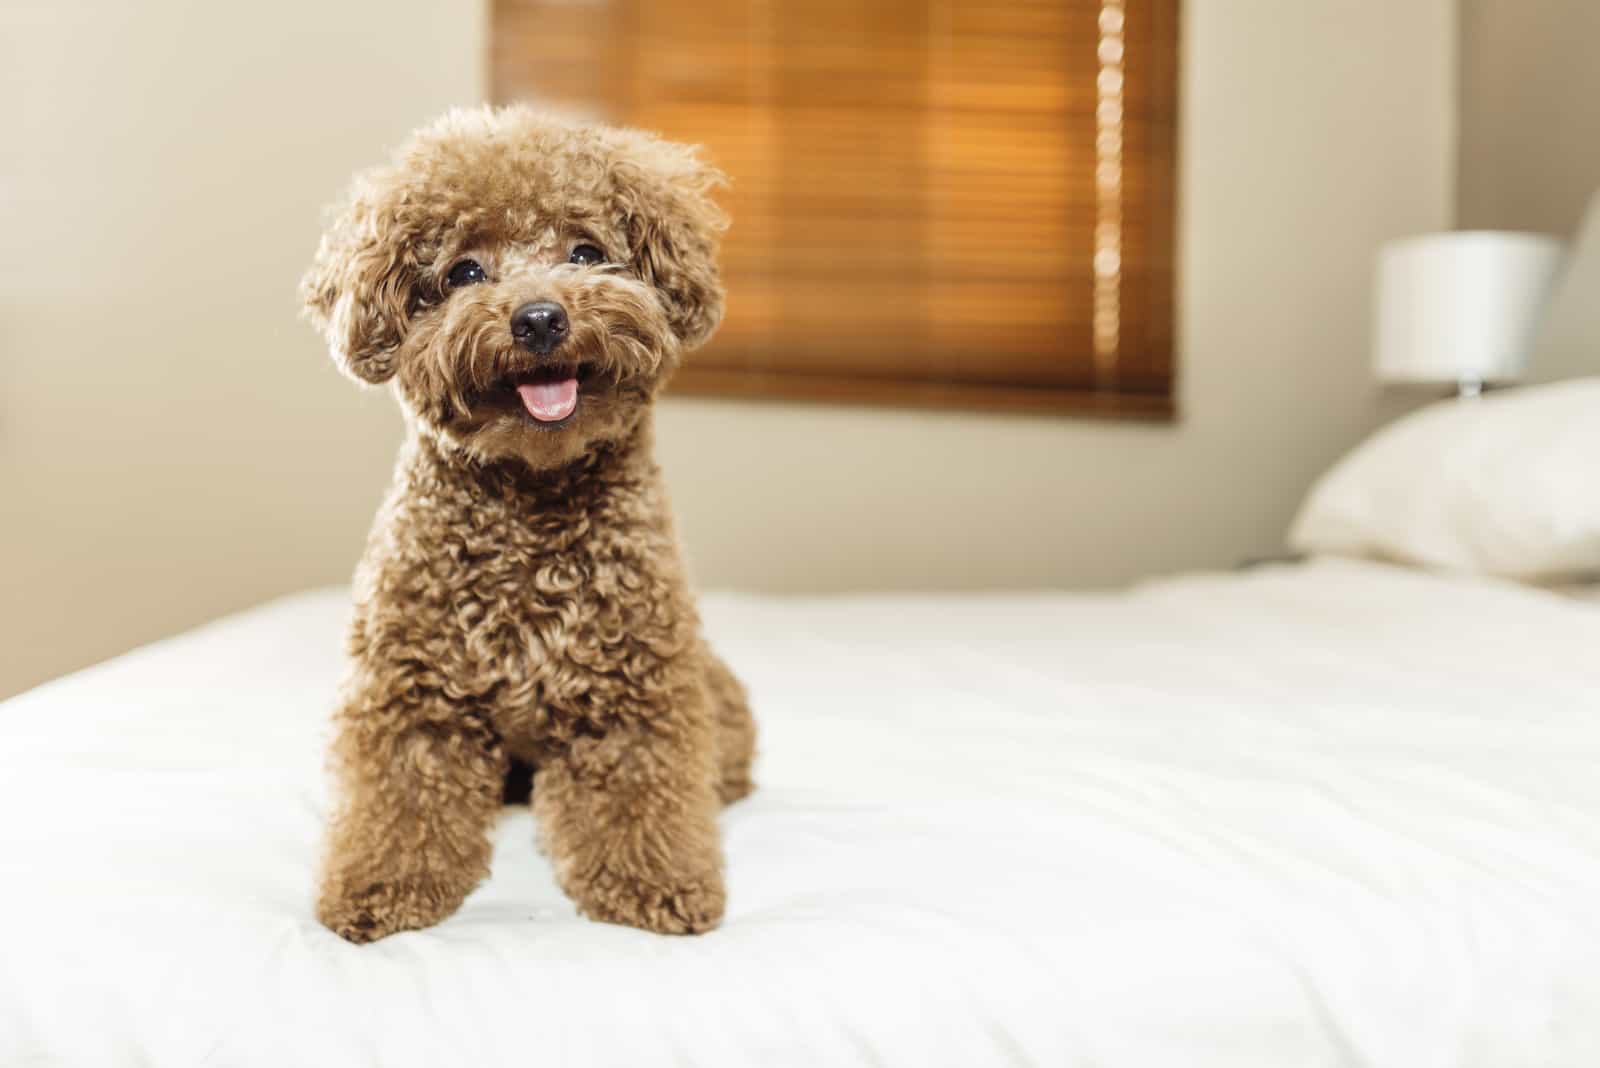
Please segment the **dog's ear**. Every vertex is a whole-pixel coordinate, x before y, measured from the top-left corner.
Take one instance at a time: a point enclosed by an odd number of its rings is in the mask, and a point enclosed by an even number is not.
[[[727,184],[725,174],[699,159],[694,147],[668,142],[633,131],[616,131],[621,140],[619,158],[612,170],[618,189],[619,207],[635,270],[661,292],[673,331],[686,349],[694,349],[709,338],[723,318],[724,294],[717,261],[722,234],[729,224],[726,215],[710,196],[713,189]]]
[[[397,353],[414,309],[413,282],[419,275],[412,242],[406,239],[377,194],[377,182],[359,179],[345,206],[340,209],[324,234],[312,263],[300,285],[305,316],[322,332],[338,365],[351,376],[371,384],[384,382],[395,374]]]

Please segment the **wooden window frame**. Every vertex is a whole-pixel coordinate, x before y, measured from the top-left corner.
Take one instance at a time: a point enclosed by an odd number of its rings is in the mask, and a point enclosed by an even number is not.
[[[670,387],[679,394],[999,411],[1027,411],[1164,422],[1176,417],[1175,316],[1175,192],[1177,165],[1178,0],[1076,0],[1098,5],[1095,78],[1096,105],[1086,152],[1094,153],[1096,221],[1085,255],[1095,266],[1088,280],[1093,308],[1088,337],[1069,341],[1060,380],[1046,383],[1001,375],[994,380],[956,380],[880,367],[833,367],[808,371],[800,358],[728,357],[715,343],[685,362]],[[632,70],[629,29],[643,5],[668,0],[494,0],[490,46],[491,98],[501,102],[536,95],[559,105],[587,108],[606,121],[659,125],[634,119],[633,104],[643,90]],[[543,61],[530,94],[526,44],[538,29],[516,22],[536,6],[544,13],[611,20],[607,30],[588,33],[580,48],[562,50],[553,74]],[[1137,30],[1145,46],[1138,52],[1137,115],[1125,118],[1124,30]],[[1123,128],[1138,134],[1137,179],[1123,183]],[[1137,269],[1128,271],[1121,238],[1133,231]],[[1077,284],[1063,285],[1062,300],[1082,299],[1085,292]],[[700,140],[695,130],[666,129],[662,132],[681,140]],[[740,299],[739,276],[729,273],[730,304]],[[748,0],[752,5],[794,3],[800,0]],[[717,145],[709,144],[707,157],[718,163]],[[965,0],[925,0],[931,6]],[[1108,115],[1118,120],[1109,132]]]

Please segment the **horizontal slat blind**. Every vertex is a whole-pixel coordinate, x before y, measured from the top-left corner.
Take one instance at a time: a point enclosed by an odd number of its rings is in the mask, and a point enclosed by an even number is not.
[[[730,304],[718,337],[680,372],[681,389],[977,406],[1058,408],[1151,416],[1169,412],[1172,380],[1173,192],[1177,0],[528,0],[495,0],[492,52],[495,98],[544,100],[699,143],[734,180],[724,200],[734,220],[723,254]]]

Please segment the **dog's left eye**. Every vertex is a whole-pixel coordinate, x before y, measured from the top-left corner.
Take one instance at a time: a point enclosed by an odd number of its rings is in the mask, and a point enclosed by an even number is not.
[[[569,256],[569,263],[584,265],[595,265],[605,262],[605,255],[603,251],[593,244],[583,243],[574,247]]]
[[[470,259],[465,259],[455,264],[448,273],[446,280],[447,287],[451,289],[481,283],[487,280],[487,276],[480,264]]]

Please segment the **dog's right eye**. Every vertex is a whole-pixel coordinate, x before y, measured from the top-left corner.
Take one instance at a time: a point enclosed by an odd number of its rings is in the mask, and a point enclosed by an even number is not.
[[[446,282],[447,288],[452,289],[485,282],[488,277],[479,263],[470,259],[464,259],[453,265],[447,275]]]

